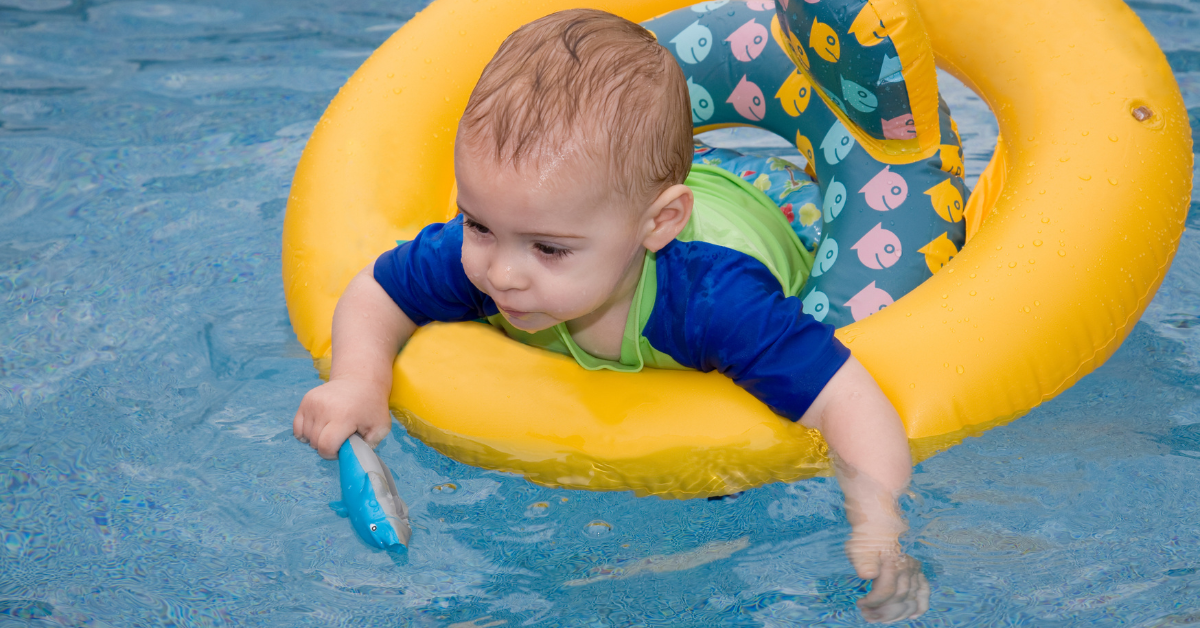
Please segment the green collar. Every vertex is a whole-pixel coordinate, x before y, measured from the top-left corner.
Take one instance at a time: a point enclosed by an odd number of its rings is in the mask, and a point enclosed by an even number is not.
[[[564,322],[547,329],[532,334],[513,327],[500,313],[487,318],[491,324],[502,327],[510,337],[523,343],[572,356],[581,367],[588,370],[600,370],[605,369],[620,372],[637,372],[648,366],[655,368],[682,368],[674,359],[653,349],[642,335],[642,330],[652,314],[657,292],[656,255],[648,251],[645,256],[642,270],[626,322],[621,345],[620,359],[616,361],[596,357],[584,350],[574,341]]]
[[[619,372],[638,372],[646,365],[640,347],[641,331],[648,320],[652,311],[657,292],[657,284],[655,254],[648,251],[645,256],[641,275],[632,300],[623,335],[619,362],[594,356],[579,347],[570,334],[565,323],[560,323],[552,328],[569,352],[582,367],[588,370],[597,370],[606,369]]]

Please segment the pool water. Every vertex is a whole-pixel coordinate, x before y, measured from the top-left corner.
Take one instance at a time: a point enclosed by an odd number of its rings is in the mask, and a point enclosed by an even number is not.
[[[326,504],[339,498],[335,466],[291,438],[291,419],[302,394],[320,381],[291,331],[280,285],[281,222],[290,179],[309,132],[337,89],[372,50],[422,6],[415,2],[215,0],[199,3],[0,0],[0,626],[793,626],[862,624],[853,604],[864,588],[840,550],[848,528],[831,479],[764,486],[733,500],[682,502],[540,488],[512,475],[484,471],[449,461],[395,428],[380,448],[410,508],[415,529],[410,551],[400,558],[366,547]],[[912,528],[905,541],[933,582],[931,609],[919,626],[1200,626],[1200,238],[1189,231],[1157,297],[1116,356],[1069,391],[1010,425],[993,430],[917,466],[906,508]],[[1196,125],[1200,116],[1200,0],[1130,2],[1167,52]],[[977,175],[991,153],[996,124],[978,98],[947,79],[944,88],[963,130],[969,173]],[[730,146],[794,156],[769,137],[724,131],[709,139]],[[1189,226],[1200,227],[1200,209],[1193,203]]]

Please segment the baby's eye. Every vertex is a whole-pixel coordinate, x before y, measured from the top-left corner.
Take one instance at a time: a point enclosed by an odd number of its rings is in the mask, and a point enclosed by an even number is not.
[[[568,255],[571,251],[568,249],[557,247],[542,243],[535,243],[534,246],[537,251],[542,254],[553,259],[559,259]]]
[[[483,225],[471,219],[464,217],[464,225],[468,228],[482,235],[490,233],[489,229]]]

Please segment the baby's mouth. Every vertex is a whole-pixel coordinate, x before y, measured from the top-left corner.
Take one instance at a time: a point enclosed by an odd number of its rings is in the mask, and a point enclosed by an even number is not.
[[[524,311],[514,310],[498,306],[501,311],[506,317],[519,319],[527,317],[533,313]]]

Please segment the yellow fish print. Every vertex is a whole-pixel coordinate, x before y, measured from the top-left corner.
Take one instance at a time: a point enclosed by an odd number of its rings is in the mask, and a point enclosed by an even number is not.
[[[797,148],[810,164],[815,163],[815,155],[812,143],[807,137],[798,132],[797,131],[795,144]]]
[[[890,34],[889,30],[884,24],[870,1],[868,1],[859,13],[849,28],[849,33],[854,34],[860,45],[866,47],[874,46],[885,40]]]
[[[775,95],[788,115],[796,118],[805,111],[811,98],[811,81],[801,72],[797,69],[789,75]]]
[[[822,58],[831,63],[837,63],[840,57],[840,43],[837,34],[831,26],[821,23],[814,18],[813,26],[810,32],[809,46]]]
[[[964,206],[962,195],[951,179],[947,179],[923,192],[931,197],[931,203],[935,211],[945,220],[952,223],[961,221],[963,217]]]
[[[957,177],[962,177],[964,173],[964,168],[961,149],[958,145],[941,145],[940,150],[941,162],[941,170]]]
[[[790,30],[782,27],[777,15],[772,18],[771,27],[771,32],[774,39],[777,43],[788,55],[799,68],[806,69],[810,67],[809,60],[801,42]]]
[[[947,233],[943,233],[923,247],[917,250],[923,254],[928,267],[932,273],[936,273],[956,255],[958,250],[954,243],[949,239]]]

